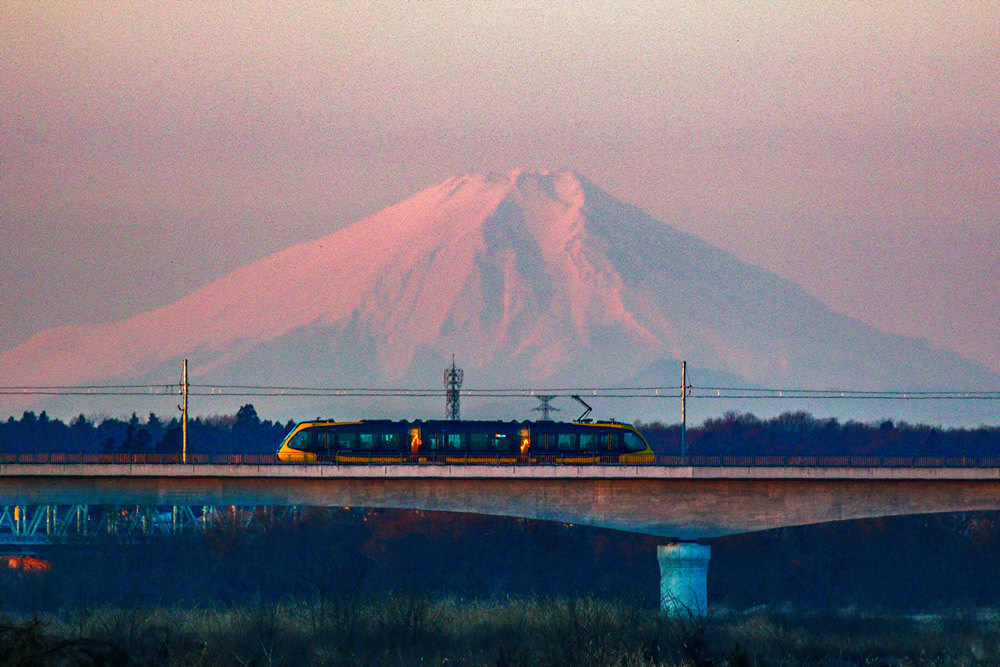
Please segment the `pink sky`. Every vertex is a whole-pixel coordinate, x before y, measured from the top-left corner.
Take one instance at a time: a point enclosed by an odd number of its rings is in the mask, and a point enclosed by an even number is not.
[[[323,235],[453,175],[470,171],[572,168],[651,215],[800,284],[833,308],[887,331],[921,337],[1000,371],[1000,61],[1000,12],[993,3],[636,3],[202,4],[0,3],[0,285],[0,349],[8,349],[39,330],[59,324],[113,320],[170,303],[209,280],[289,245]]]

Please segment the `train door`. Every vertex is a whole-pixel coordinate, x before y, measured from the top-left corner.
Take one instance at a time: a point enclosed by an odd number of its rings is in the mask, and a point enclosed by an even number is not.
[[[324,459],[329,459],[331,455],[331,448],[335,449],[336,445],[336,432],[330,427],[318,429],[316,446],[318,456]]]
[[[441,432],[437,431],[434,431],[430,433],[429,432],[428,437],[429,447],[431,451],[437,451],[443,449],[443,437]]]
[[[551,453],[555,448],[554,434],[548,432],[538,432],[535,441],[535,446],[540,453]]]
[[[608,452],[618,452],[621,448],[621,438],[620,434],[613,430],[609,429],[605,436],[605,447]]]

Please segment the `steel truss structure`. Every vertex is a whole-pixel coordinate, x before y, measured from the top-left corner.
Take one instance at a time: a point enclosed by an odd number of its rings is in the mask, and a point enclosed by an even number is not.
[[[133,537],[201,532],[217,529],[228,530],[253,530],[293,521],[299,517],[302,509],[297,506],[267,507],[171,505],[167,506],[147,506],[125,505],[110,506],[88,505],[18,505],[0,505],[0,546],[36,546],[92,540],[102,536],[110,536],[125,540]]]

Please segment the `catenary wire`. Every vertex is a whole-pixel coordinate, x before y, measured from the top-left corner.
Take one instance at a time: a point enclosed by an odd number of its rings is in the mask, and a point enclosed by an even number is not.
[[[1000,401],[1000,391],[966,390],[898,390],[814,389],[803,388],[711,386],[688,385],[688,397],[694,399],[793,400],[811,399],[834,400],[907,400]],[[188,384],[190,396],[273,397],[334,397],[402,398],[441,397],[447,394],[447,389],[423,388],[348,387],[212,384],[193,384]],[[470,388],[461,390],[462,396],[484,398],[515,398],[545,396],[568,398],[577,395],[598,398],[675,399],[680,397],[680,386],[610,387],[598,387],[504,388]],[[172,383],[150,384],[34,385],[0,386],[0,395],[103,396],[165,396],[179,393],[179,385]]]

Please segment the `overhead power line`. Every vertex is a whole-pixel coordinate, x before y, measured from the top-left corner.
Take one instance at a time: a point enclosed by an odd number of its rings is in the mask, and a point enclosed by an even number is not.
[[[28,386],[26,385],[0,386],[0,395],[92,395],[133,396],[156,395],[175,395],[177,391],[176,383],[169,384],[127,385],[43,385]]]
[[[862,390],[826,389],[727,387],[704,387],[694,386],[692,397],[704,399],[787,399],[862,400],[1000,400],[1000,391],[958,390]]]
[[[689,385],[688,399],[797,400],[810,399],[833,400],[865,400],[898,401],[907,400],[1000,401],[1000,391],[964,390],[877,390],[712,386]],[[207,384],[191,383],[190,396],[247,397],[288,397],[437,398],[447,396],[448,388],[331,387],[313,386]],[[624,399],[676,399],[680,397],[680,386],[598,387],[514,388],[470,388],[461,390],[463,397],[494,398],[514,398],[547,396],[551,399],[579,395],[599,398]],[[29,385],[0,386],[0,395],[95,396],[177,396],[177,383],[156,384]]]

